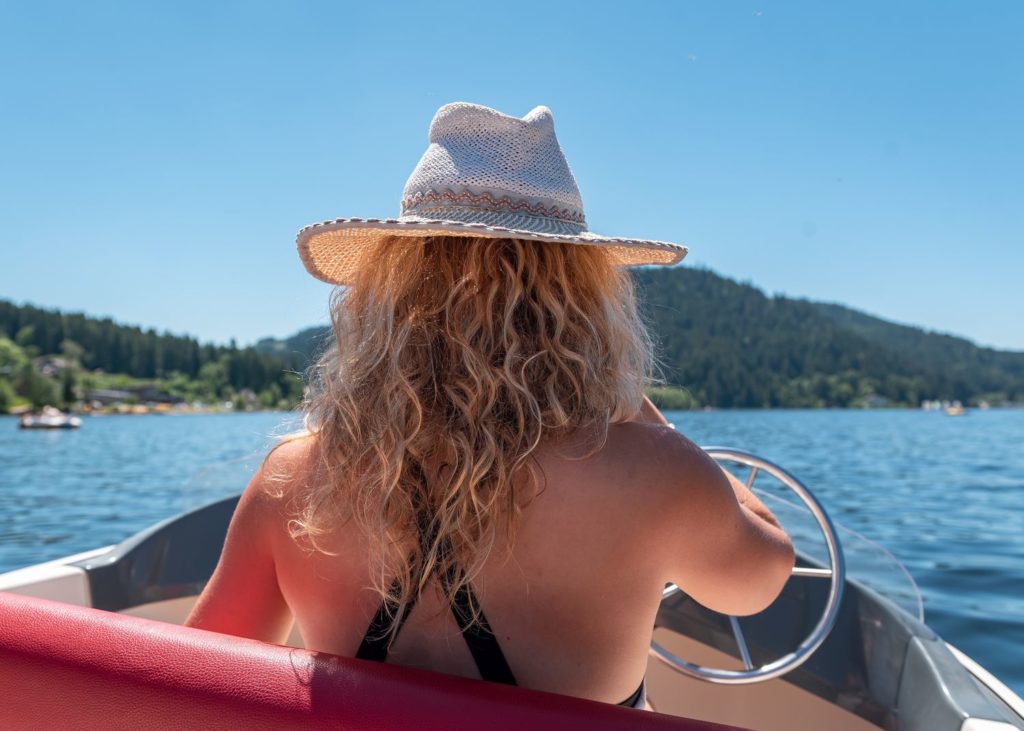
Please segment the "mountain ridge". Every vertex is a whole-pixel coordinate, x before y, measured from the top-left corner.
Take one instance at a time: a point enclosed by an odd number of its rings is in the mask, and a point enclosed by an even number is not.
[[[640,304],[657,342],[663,382],[688,391],[699,405],[720,407],[843,406],[884,403],[916,406],[923,400],[1014,402],[1024,400],[1024,352],[1000,350],[975,344],[967,338],[890,321],[838,303],[767,294],[759,288],[703,268],[634,269]],[[254,346],[262,352],[301,352],[308,358],[312,353],[311,343],[328,343],[329,327],[308,327],[284,339],[263,338]]]
[[[888,321],[841,304],[767,294],[756,286],[727,278],[705,268],[635,269],[633,274],[641,307],[656,343],[663,397],[672,396],[677,407],[842,407],[885,404],[916,406],[926,399],[994,404],[1024,402],[1024,353],[980,346],[965,338]],[[69,362],[82,373],[62,377],[66,402],[82,390],[76,378],[100,371],[146,380],[187,399],[232,399],[248,389],[268,404],[292,403],[302,392],[302,373],[321,349],[332,342],[330,326],[307,327],[285,338],[264,337],[251,346],[202,344],[196,339],[73,312],[52,311],[0,300],[0,404],[49,399],[58,385],[53,374]]]

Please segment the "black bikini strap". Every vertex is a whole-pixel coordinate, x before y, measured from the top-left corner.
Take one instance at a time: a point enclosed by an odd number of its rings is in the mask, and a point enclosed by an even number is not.
[[[400,582],[396,577],[390,589],[389,596],[382,600],[365,634],[355,657],[359,659],[375,660],[382,662],[386,660],[392,639],[396,638],[402,627],[408,618],[416,603],[416,595],[408,602],[393,632],[389,631],[391,620],[398,611],[397,603],[389,598],[398,595],[401,590]],[[422,555],[427,555],[436,536],[436,528],[421,518],[419,528]],[[419,575],[413,577],[414,583],[419,584]]]
[[[619,706],[636,707],[637,703],[643,695],[645,690],[645,680],[642,680],[641,683],[633,694],[628,698],[618,704]]]
[[[388,654],[392,635],[389,631],[391,619],[397,611],[397,604],[389,599],[383,599],[365,634],[355,657],[359,659],[375,660],[381,662],[385,661]],[[395,637],[410,614],[415,604],[415,596],[407,605],[399,620],[394,632]],[[397,581],[392,585],[390,594],[394,595],[401,589]]]
[[[454,595],[452,609],[453,615],[462,633],[483,680],[515,686],[517,681],[486,618],[469,585],[465,583]],[[474,604],[477,608],[478,623],[473,624],[472,620]],[[450,574],[445,577],[446,590],[450,585],[452,578]]]
[[[517,685],[516,679],[484,614],[469,585],[465,584],[454,594],[452,609],[453,615],[472,655],[483,680],[510,685]],[[392,638],[397,636],[415,605],[415,596],[406,606],[393,632],[389,632],[390,621],[397,611],[397,604],[388,597],[383,600],[371,622],[356,654],[356,658],[384,662],[387,657]],[[436,526],[421,526],[420,530],[424,556],[429,551],[436,536]],[[453,567],[438,576],[444,588],[447,592],[454,581],[455,571]],[[397,595],[401,588],[397,578],[391,587],[390,595]],[[446,542],[441,548],[443,553],[450,553],[450,544]],[[474,605],[477,609],[478,623],[472,623]]]

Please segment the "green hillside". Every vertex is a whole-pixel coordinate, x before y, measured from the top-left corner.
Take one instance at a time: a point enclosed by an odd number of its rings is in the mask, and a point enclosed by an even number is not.
[[[671,388],[657,390],[657,401],[676,407],[709,406],[726,408],[799,407],[847,407],[878,404],[917,406],[923,400],[958,400],[967,403],[985,400],[994,404],[1024,400],[1024,354],[981,348],[964,339],[888,322],[842,306],[782,297],[768,297],[760,290],[700,268],[636,270],[635,277],[646,317],[657,340],[662,377]],[[306,355],[331,334],[324,328],[308,328],[286,340],[264,339],[257,346],[262,352]]]
[[[661,374],[667,386],[652,393],[658,402],[670,407],[708,406],[726,408],[801,407],[845,407],[886,404],[916,406],[924,399],[998,404],[1024,401],[1024,354],[979,347],[965,339],[889,322],[840,305],[765,295],[761,290],[700,268],[641,269],[635,272],[643,310],[658,343]],[[178,400],[240,400],[268,407],[291,408],[301,396],[301,373],[315,353],[330,343],[330,328],[311,326],[286,339],[264,338],[251,348],[198,343],[195,339],[120,324],[78,313],[68,314],[0,301],[0,412],[14,404],[73,403],[91,389],[147,385]]]
[[[887,400],[896,405],[917,405],[924,399],[1002,402],[1024,400],[1024,354],[978,347],[964,339],[888,322],[845,307],[782,297],[768,297],[760,290],[701,269],[639,270],[636,277],[651,328],[659,340],[664,376],[668,383],[688,389],[699,403],[718,407],[851,406]]]
[[[265,354],[251,347],[241,349],[232,341],[229,345],[201,344],[194,338],[117,323],[109,318],[95,318],[82,313],[68,313],[0,300],[0,414],[13,409],[51,404],[66,408],[99,399],[132,403],[153,401],[210,404],[233,403],[236,408],[293,408],[301,398],[303,357],[292,353]]]
[[[943,333],[928,332],[911,326],[895,324],[841,305],[820,303],[815,305],[820,311],[842,327],[868,340],[900,352],[914,364],[940,382],[940,390],[966,389],[974,393],[1016,394],[1014,400],[1024,399],[1021,390],[1021,383],[1024,378],[1024,353],[1000,351],[991,348],[979,347],[967,339]]]
[[[327,327],[308,327],[285,339],[279,339],[271,337],[262,338],[254,346],[255,350],[264,354],[290,360],[298,364],[307,364],[328,345],[331,338],[331,329]]]

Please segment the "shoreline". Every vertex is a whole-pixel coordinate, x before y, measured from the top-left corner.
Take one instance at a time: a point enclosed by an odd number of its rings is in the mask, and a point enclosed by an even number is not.
[[[863,407],[851,406],[795,407],[776,406],[759,408],[749,407],[709,407],[684,409],[664,407],[658,407],[665,411],[676,413],[756,413],[779,412],[787,413],[804,412],[914,412],[931,413],[942,416],[947,415],[940,409],[931,409],[909,406]],[[301,411],[294,409],[249,409],[241,410],[231,409],[209,408],[210,409],[148,409],[146,411],[120,410],[89,411],[69,410],[62,412],[68,415],[83,417],[136,416],[173,416],[254,414],[275,413],[300,415]],[[1005,405],[984,407],[971,406],[963,408],[968,413],[993,411],[994,412],[1024,411],[1024,404]],[[0,419],[5,418],[17,419],[21,413],[0,413]]]

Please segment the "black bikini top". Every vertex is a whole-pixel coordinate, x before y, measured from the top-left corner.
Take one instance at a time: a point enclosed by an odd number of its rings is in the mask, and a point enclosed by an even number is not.
[[[485,616],[470,586],[466,583],[453,596],[452,612],[475,662],[482,680],[516,686],[517,681]],[[389,598],[385,598],[372,619],[356,655],[360,659],[386,662],[390,644],[388,633],[389,621],[397,611],[397,605]],[[636,691],[619,705],[633,707],[644,694],[644,684],[643,680]],[[415,596],[406,606],[399,620],[394,636],[396,638],[415,605]],[[454,567],[438,577],[446,593],[454,580]],[[397,578],[390,594],[397,594],[400,589]],[[474,605],[477,609],[478,622],[474,624],[472,620]]]

